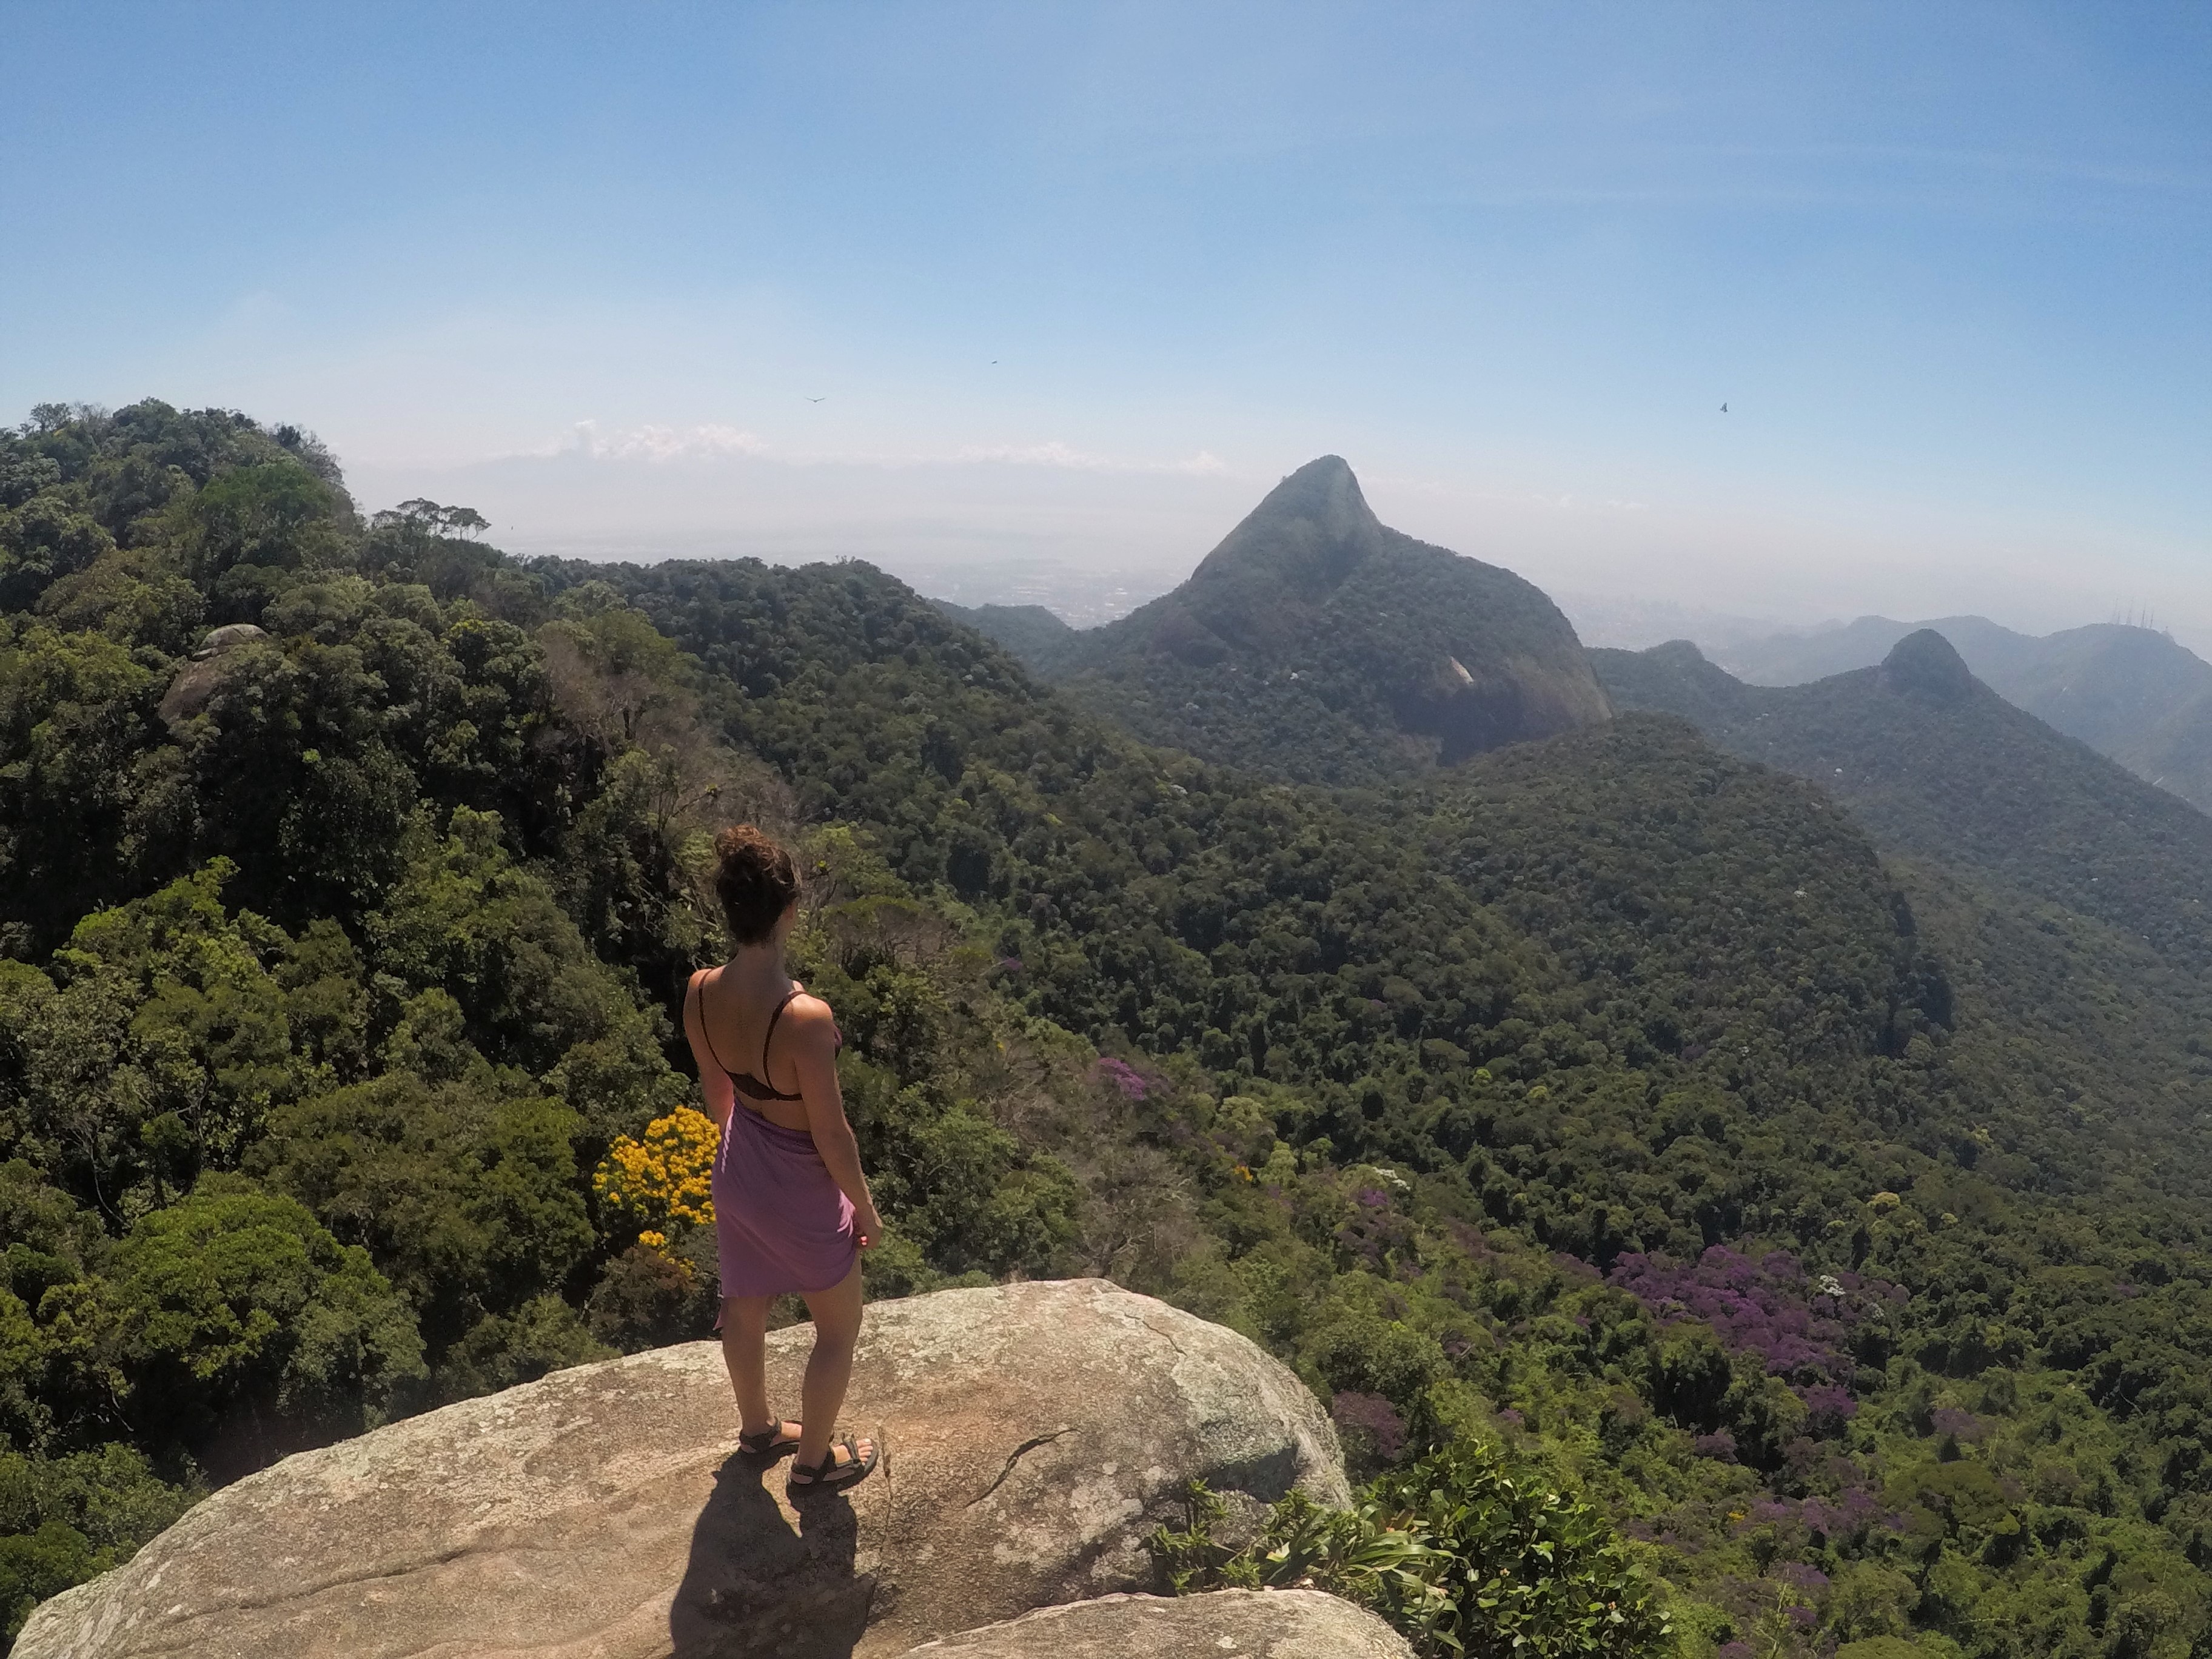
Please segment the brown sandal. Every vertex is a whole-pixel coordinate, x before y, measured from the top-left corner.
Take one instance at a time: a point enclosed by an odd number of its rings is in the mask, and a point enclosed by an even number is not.
[[[773,1461],[795,1452],[800,1444],[800,1437],[785,1433],[785,1421],[780,1420],[769,1429],[750,1433],[740,1433],[738,1443],[741,1451],[750,1456]]]
[[[805,1492],[850,1486],[866,1478],[878,1466],[880,1449],[871,1443],[864,1458],[854,1437],[848,1436],[832,1444],[820,1464],[810,1465],[793,1461],[787,1475],[787,1493],[793,1498]],[[841,1449],[846,1454],[842,1461],[837,1455]]]

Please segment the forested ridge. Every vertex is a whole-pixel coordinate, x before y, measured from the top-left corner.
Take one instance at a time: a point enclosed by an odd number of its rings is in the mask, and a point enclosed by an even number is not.
[[[1911,623],[1866,616],[1839,629],[1808,635],[1784,635],[1735,645],[1724,653],[1733,674],[1758,686],[1796,685],[1876,665],[1897,641],[1923,629],[1936,631],[1957,650],[1977,676],[2008,702],[2127,767],[2137,775],[2203,808],[2212,805],[2212,666],[2160,629],[2118,622],[2094,623],[2038,637],[2020,634],[1975,616]]]
[[[2108,1143],[2096,1170],[2129,1167],[2135,1179],[2197,1201],[2207,1197],[2207,1132],[2212,1129],[2212,1062],[2203,1049],[2212,1016],[2212,819],[2010,704],[1975,680],[1941,635],[1925,631],[1901,642],[1884,665],[1792,688],[1742,685],[1683,644],[1641,653],[1593,653],[1614,696],[1626,706],[1679,711],[1734,752],[1817,781],[1874,833],[1960,983],[2001,1016],[1960,1029],[1994,1114],[2009,1116],[2019,1135],[2092,1132]]]
[[[712,828],[745,817],[796,839],[812,875],[799,968],[839,1009],[851,1106],[890,1231],[866,1265],[877,1296],[1006,1275],[1103,1273],[1255,1335],[1328,1400],[1380,1523],[1419,1526],[1498,1577],[1454,1629],[1478,1653],[1510,1614],[1541,1652],[2186,1655],[2207,1650],[2212,1279],[2185,959],[2190,927],[2129,944],[2113,915],[2042,899],[1975,863],[1886,862],[1832,789],[1723,751],[1677,717],[1644,713],[1370,788],[1326,790],[1135,742],[868,566],[516,562],[483,544],[474,514],[422,501],[364,517],[312,438],[230,414],[145,404],[115,412],[45,407],[0,447],[0,1605],[13,1628],[33,1601],[122,1558],[205,1489],[295,1448],[592,1356],[704,1333],[714,1290],[697,1180],[711,1144],[671,1020],[684,970],[723,945],[702,884]],[[1208,1553],[1200,1525],[1164,1553],[1190,1583],[1260,1570]],[[2007,971],[1997,944],[2080,969],[2047,1000]],[[1417,1522],[1432,1486],[1472,1507]]]

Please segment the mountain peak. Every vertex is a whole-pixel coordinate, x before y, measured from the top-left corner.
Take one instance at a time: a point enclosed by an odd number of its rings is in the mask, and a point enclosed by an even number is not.
[[[1347,492],[1359,512],[1371,517],[1362,495],[1356,476],[1345,458],[1328,453],[1309,462],[1286,474],[1256,510],[1265,510],[1268,504],[1283,499],[1304,495],[1310,498],[1337,497]]]
[[[1922,629],[1904,637],[1893,648],[1878,670],[1878,684],[1886,690],[1916,695],[1931,701],[1950,702],[1961,701],[1971,694],[1976,681],[1962,657],[1947,638],[1932,629]]]
[[[1365,500],[1353,471],[1342,458],[1330,454],[1309,462],[1285,477],[1198,567],[1192,578],[1194,586],[1241,586],[1256,580],[1266,583],[1267,592],[1253,598],[1318,600],[1383,545],[1384,528]]]
[[[1420,542],[1381,523],[1343,457],[1324,454],[1284,477],[1176,589],[1066,645],[1029,653],[1148,741],[1306,781],[1370,781],[1602,720],[1611,711],[1568,621],[1542,592],[1510,571]]]

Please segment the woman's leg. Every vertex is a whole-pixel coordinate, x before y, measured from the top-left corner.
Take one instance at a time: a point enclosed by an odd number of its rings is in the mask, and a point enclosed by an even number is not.
[[[815,1341],[805,1374],[803,1401],[804,1431],[797,1461],[810,1467],[819,1467],[829,1452],[833,1430],[849,1382],[862,1314],[861,1269],[857,1259],[846,1278],[833,1289],[805,1296],[815,1328]],[[859,1442],[864,1456],[872,1443],[864,1438]]]
[[[764,1342],[771,1297],[728,1297],[723,1299],[722,1350],[740,1413],[742,1432],[755,1433],[769,1427],[772,1422],[765,1384]]]

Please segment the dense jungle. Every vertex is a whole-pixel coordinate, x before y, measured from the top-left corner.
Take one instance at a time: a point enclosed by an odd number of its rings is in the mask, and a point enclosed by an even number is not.
[[[801,848],[810,879],[796,969],[843,1022],[845,1087],[890,1235],[866,1262],[872,1297],[1018,1276],[1105,1275],[1252,1334],[1330,1405],[1377,1535],[1429,1538],[1468,1588],[1416,1631],[1429,1651],[2201,1659],[2212,1652],[2212,1084],[2201,924],[2142,876],[2140,850],[2072,804],[2061,849],[1931,817],[1891,779],[1885,818],[1802,764],[1699,732],[1686,693],[1625,695],[1633,665],[1607,671],[1617,716],[1443,768],[1314,763],[1343,788],[1139,741],[907,586],[863,563],[594,565],[503,556],[470,509],[420,500],[363,514],[328,452],[301,429],[149,401],[115,411],[43,405],[0,447],[0,1620],[116,1563],[211,1488],[300,1448],[595,1357],[705,1334],[715,1296],[703,1182],[712,1146],[674,1019],[684,973],[724,949],[705,877],[714,828],[750,818]],[[1203,1494],[1159,1545],[1173,1583],[1249,1582],[1266,1560],[1210,1548]],[[2051,750],[2022,738],[2003,787],[2034,799]],[[2084,896],[2110,847],[2124,900]]]

